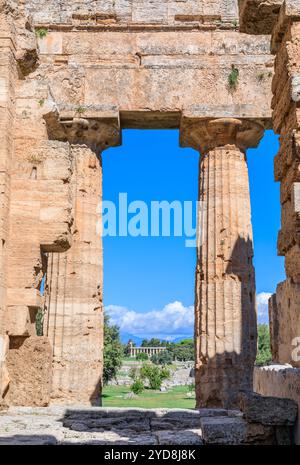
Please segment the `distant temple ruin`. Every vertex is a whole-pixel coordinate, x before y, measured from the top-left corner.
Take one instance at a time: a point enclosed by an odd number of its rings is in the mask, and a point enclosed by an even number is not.
[[[160,354],[160,353],[165,351],[166,349],[166,347],[146,347],[140,346],[138,347],[134,346],[132,341],[129,341],[129,356],[131,357],[135,357],[139,354],[142,353],[146,354],[149,358],[153,356],[154,355]]]

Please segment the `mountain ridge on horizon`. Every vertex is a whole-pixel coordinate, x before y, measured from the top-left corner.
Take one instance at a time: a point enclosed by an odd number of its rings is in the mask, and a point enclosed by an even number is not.
[[[136,345],[140,345],[144,339],[149,339],[148,337],[144,337],[142,338],[129,333],[123,332],[121,332],[120,335],[121,341],[123,344],[127,344],[129,340],[132,340]],[[176,343],[182,341],[180,340],[189,339],[193,339],[193,338],[192,334],[191,336],[182,336],[176,337],[173,339],[168,340],[171,342],[172,342]],[[157,336],[152,336],[155,337]],[[165,339],[160,339],[163,340]]]

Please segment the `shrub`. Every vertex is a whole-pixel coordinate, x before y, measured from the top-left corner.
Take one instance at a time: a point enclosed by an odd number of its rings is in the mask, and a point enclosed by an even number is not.
[[[144,389],[144,385],[142,380],[139,378],[136,378],[130,388],[133,393],[137,395],[141,394],[142,393]]]
[[[232,64],[232,68],[230,73],[228,77],[228,84],[230,89],[235,90],[236,90],[238,83],[239,74],[239,70],[233,65]]]
[[[142,353],[138,353],[136,356],[136,360],[139,361],[144,361],[148,360],[148,355],[146,353],[140,352]]]
[[[80,114],[82,114],[86,112],[86,108],[82,106],[78,106],[76,109],[76,112]]]
[[[171,373],[169,369],[165,367],[162,367],[161,370],[161,374],[160,372],[161,378],[162,380],[169,379],[171,375]]]
[[[161,368],[158,366],[150,364],[144,364],[141,369],[140,371],[140,375],[142,379],[146,379],[148,380],[150,389],[157,390],[161,389],[162,382],[164,379],[168,379],[170,376],[170,371],[166,368],[165,367]]]

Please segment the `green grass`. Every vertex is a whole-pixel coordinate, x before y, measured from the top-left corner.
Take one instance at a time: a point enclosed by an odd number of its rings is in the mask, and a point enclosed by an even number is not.
[[[187,398],[186,395],[188,391],[188,386],[178,386],[171,388],[166,392],[162,392],[146,389],[141,395],[134,399],[124,399],[124,396],[130,392],[130,388],[127,386],[106,386],[103,390],[102,400],[103,404],[103,407],[124,407],[155,408],[178,408],[195,409],[195,397]]]

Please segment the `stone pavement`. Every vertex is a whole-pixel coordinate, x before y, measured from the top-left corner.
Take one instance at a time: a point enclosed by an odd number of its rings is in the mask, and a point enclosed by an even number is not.
[[[175,445],[236,444],[267,444],[290,443],[290,427],[289,422],[280,426],[249,422],[239,410],[209,409],[194,410],[176,409],[155,409],[151,410],[139,409],[104,408],[73,406],[64,407],[58,406],[53,406],[44,408],[18,407],[11,407],[7,410],[0,412],[0,445],[21,445],[25,444],[42,445],[76,444],[107,445]]]

